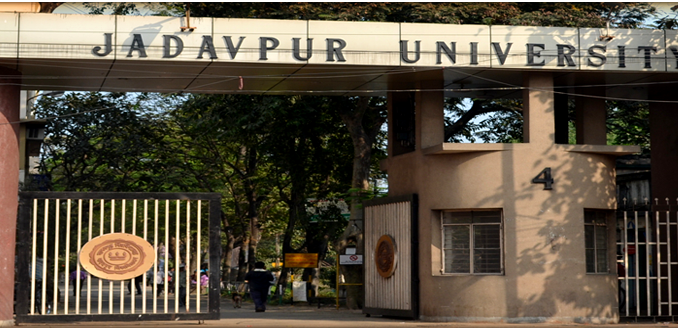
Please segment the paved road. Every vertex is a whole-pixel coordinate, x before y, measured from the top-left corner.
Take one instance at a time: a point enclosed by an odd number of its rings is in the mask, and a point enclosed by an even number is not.
[[[52,324],[31,324],[19,325],[14,327],[47,328],[120,328],[135,327],[182,328],[334,328],[432,328],[440,327],[487,328],[530,328],[563,327],[594,327],[617,328],[623,327],[634,328],[678,327],[678,323],[650,322],[623,322],[619,324],[605,325],[581,324],[542,324],[472,323],[445,322],[437,323],[402,319],[386,318],[378,316],[368,317],[360,311],[353,311],[343,308],[337,309],[333,306],[324,306],[320,308],[303,303],[294,305],[270,306],[265,313],[256,313],[252,302],[245,302],[241,309],[233,309],[230,299],[223,299],[221,305],[221,320],[191,321],[178,319],[174,321],[94,322],[83,322]],[[106,281],[103,286],[104,291],[102,295],[104,313],[108,313],[108,305],[109,285]],[[113,295],[117,309],[121,290],[119,283],[115,283]],[[150,312],[152,308],[152,290],[147,286],[146,291],[148,297],[147,304]],[[174,312],[174,295],[170,294],[168,298],[169,311]],[[72,296],[69,296],[69,314],[74,313],[75,303]],[[123,290],[126,298],[125,311],[130,311],[130,301],[124,285]],[[201,296],[202,311],[206,313],[207,303],[207,296]],[[164,299],[157,299],[158,312],[163,312]],[[81,306],[81,312],[84,313],[86,290],[83,290]],[[98,291],[98,285],[91,293],[93,302],[97,301]],[[136,307],[141,308],[141,296],[136,296]],[[60,303],[58,314],[63,314],[63,303]],[[92,311],[96,313],[97,305],[92,305]],[[191,305],[193,312],[195,307],[194,299]],[[73,293],[62,288],[62,292]]]
[[[208,320],[203,322],[178,320],[174,321],[124,322],[86,322],[50,325],[40,324],[20,325],[15,327],[62,328],[106,328],[113,327],[118,328],[135,327],[182,328],[336,328],[433,328],[441,327],[448,328],[553,328],[587,327],[620,328],[657,328],[678,327],[678,323],[650,322],[623,322],[619,324],[605,325],[581,324],[542,324],[470,323],[438,323],[377,317],[367,317],[359,311],[351,311],[343,308],[338,310],[334,307],[323,307],[319,309],[315,306],[304,304],[277,306],[272,306],[264,313],[255,313],[253,303],[244,303],[242,309],[233,309],[229,300],[223,300],[221,308],[221,320]]]

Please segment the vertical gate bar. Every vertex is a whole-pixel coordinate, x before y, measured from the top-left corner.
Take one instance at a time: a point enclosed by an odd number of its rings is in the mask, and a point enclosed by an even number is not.
[[[625,272],[624,277],[626,293],[625,298],[625,302],[626,316],[629,316],[630,312],[629,297],[630,293],[629,286],[629,276],[628,271],[629,269],[628,250],[627,232],[628,212],[626,209],[624,213],[623,234],[622,237],[624,256],[624,262]]]
[[[384,212],[378,207],[374,207],[375,217],[376,221],[374,225],[374,231],[377,235],[371,235],[371,240],[370,249],[374,249],[376,243],[378,239],[378,235],[382,235],[383,233],[382,223],[380,221],[381,212]],[[371,291],[373,293],[381,289],[381,284],[380,280],[373,270],[371,279],[374,284]],[[381,307],[379,301],[375,301],[372,297],[373,307]],[[392,216],[389,213],[388,216]],[[374,254],[369,254],[372,256]],[[370,295],[373,297],[375,295]]]
[[[141,312],[146,314],[146,289],[148,286],[148,269],[144,275],[142,282],[141,280],[141,285],[144,289],[141,292]],[[144,199],[144,241],[148,242],[148,199]],[[155,257],[152,262],[155,263]]]
[[[661,273],[661,254],[660,231],[660,223],[659,212],[655,212],[655,237],[657,256],[656,266],[657,266],[657,288],[658,315],[660,316],[662,315],[661,288],[661,280],[662,282]]]
[[[91,241],[93,233],[93,222],[94,204],[94,200],[90,198],[89,203],[89,211],[88,238],[88,242]],[[92,279],[90,274],[87,274],[87,310],[86,312],[88,315],[91,314],[91,281]]]
[[[650,270],[650,263],[652,255],[651,254],[651,247],[649,241],[649,235],[651,232],[651,228],[649,225],[649,211],[645,210],[645,220],[646,236],[645,234],[646,259],[645,263],[646,269],[646,284],[647,316],[651,315],[652,308],[651,301],[652,301],[650,293],[650,285],[651,281]],[[638,247],[636,251],[639,251]]]
[[[186,241],[185,246],[186,252],[185,267],[186,281],[185,285],[186,291],[186,298],[185,305],[187,313],[190,309],[190,272],[189,274],[190,268],[190,216],[190,200],[186,200]],[[199,279],[200,278],[196,277],[196,285],[199,289]]]
[[[58,266],[59,262],[58,255],[59,246],[60,230],[60,199],[56,199],[55,210],[56,213],[55,218],[54,252],[54,271],[53,300],[53,304],[52,308],[54,315],[58,314],[58,277]],[[44,286],[47,283],[43,283]]]
[[[126,231],[126,222],[125,224],[126,218],[126,199],[122,199],[121,201],[122,205],[121,216],[121,233],[125,233]]]
[[[636,293],[635,297],[636,311],[636,316],[640,316],[640,300],[639,293],[640,289],[639,274],[639,263],[638,256],[639,252],[638,231],[638,223],[639,225],[638,217],[638,213],[637,209],[634,213],[634,233],[635,237],[634,241],[636,253],[634,258],[635,268],[635,289]]]
[[[197,200],[197,236],[196,243],[197,247],[196,260],[196,280],[198,288],[201,288],[200,286],[200,278],[201,262],[200,264],[201,256],[201,200]],[[200,296],[202,290],[198,289],[196,297],[196,309],[199,314],[200,311]]]
[[[382,212],[386,212],[377,206],[373,206],[373,210],[375,222],[372,226],[373,228],[373,234],[370,235],[370,249],[374,249],[379,235],[383,234],[383,230],[381,220]],[[370,293],[371,291],[371,295],[372,307],[380,307],[380,302],[375,300],[375,293],[381,289],[380,284],[378,273],[370,266],[371,272],[371,278],[372,283]],[[370,263],[373,264],[376,258],[373,253],[369,253],[371,258]],[[387,216],[391,216],[389,213]]]
[[[102,304],[103,298],[103,281],[100,277],[98,282],[98,313],[101,314],[103,313],[103,308]],[[105,205],[105,200],[101,198],[100,203],[100,236],[102,236],[104,232],[104,227]]]
[[[113,298],[114,292],[114,282],[111,280],[109,280],[109,307],[108,311],[109,315],[114,313],[114,308],[113,304],[114,296]],[[115,232],[114,227],[115,229],[115,200],[113,199],[111,200],[110,227],[111,225],[110,233],[114,233]]]
[[[43,260],[42,271],[41,284],[42,288],[41,297],[41,310],[43,315],[46,314],[46,303],[47,297],[46,293],[47,285],[46,286],[47,279],[48,255],[47,257],[48,231],[49,233],[48,226],[49,204],[49,199],[45,198],[44,203],[45,203],[43,235]]]
[[[81,299],[80,294],[81,290],[80,290],[82,283],[80,273],[80,263],[78,258],[76,258],[76,270],[75,285],[74,292],[77,292],[76,298],[75,311],[76,314],[80,314],[80,301]],[[78,214],[77,237],[77,242],[76,255],[79,256],[80,249],[82,245],[82,199],[78,199]]]
[[[30,313],[31,315],[35,314],[35,300],[36,268],[37,246],[37,238],[38,224],[37,220],[38,210],[38,199],[34,197],[33,202],[33,218],[32,237],[33,235],[32,243],[31,266],[31,290]]]
[[[178,313],[179,311],[179,284],[180,280],[179,273],[181,262],[179,251],[180,239],[179,235],[180,231],[180,200],[176,200],[175,203],[176,209],[175,232],[175,250],[174,257],[175,261],[174,268],[175,272],[173,279],[175,286],[174,294],[175,298],[175,312]]]
[[[445,263],[445,244],[444,217],[443,219],[445,212],[441,211],[439,215],[440,227],[439,229],[441,234],[441,256],[440,273],[444,275]]]
[[[148,218],[148,200],[146,199],[144,200],[143,227],[143,239],[148,242],[147,232],[148,230],[147,222]],[[142,313],[146,313],[147,307],[146,299],[147,297],[146,289],[147,287],[147,277],[145,273],[142,281],[142,285],[144,289],[142,291]],[[155,264],[155,259],[154,262]]]
[[[136,305],[135,301],[136,299],[135,295],[136,293],[136,278],[132,278],[131,281],[130,285],[131,307],[131,313],[136,313],[135,309]],[[137,205],[137,200],[135,199],[133,200],[132,223],[132,235],[136,236],[136,227]],[[144,289],[145,291],[145,286]]]
[[[65,286],[64,307],[64,314],[68,314],[69,301],[69,297],[68,290],[69,286],[70,256],[70,239],[71,217],[71,206],[72,202],[71,198],[67,199],[66,234],[65,258],[64,279]]]
[[[157,313],[157,297],[158,295],[157,290],[158,285],[157,281],[158,261],[160,257],[158,253],[158,232],[159,210],[159,200],[156,199],[154,205],[154,250],[156,254],[156,259],[153,265],[153,286],[152,290],[153,294],[153,313]]]
[[[667,271],[668,275],[668,294],[669,312],[669,316],[673,316],[672,309],[673,311],[672,290],[672,263],[671,246],[672,248],[671,242],[670,211],[667,211],[666,225],[667,233],[667,263],[668,267]]]
[[[168,265],[169,243],[168,245],[169,239],[169,215],[170,201],[165,199],[165,237],[164,252],[164,256],[165,260],[164,265],[163,281],[164,285],[164,312],[168,314],[168,288],[169,290],[168,281]]]
[[[121,202],[122,206],[121,215],[121,233],[125,233],[126,205],[126,199],[122,199]],[[120,283],[120,314],[124,314],[124,282],[126,281],[121,280]]]

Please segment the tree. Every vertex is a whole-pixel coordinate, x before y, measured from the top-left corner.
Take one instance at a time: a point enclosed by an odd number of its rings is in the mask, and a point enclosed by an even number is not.
[[[229,246],[225,252],[227,256],[235,240],[244,247],[240,257],[240,278],[253,265],[263,225],[260,216],[261,212],[277,207],[279,200],[284,203],[288,211],[282,244],[283,252],[314,252],[322,255],[326,254],[328,240],[334,239],[338,224],[311,224],[306,213],[306,199],[310,197],[323,197],[337,191],[345,191],[348,187],[349,176],[343,174],[350,168],[350,157],[343,157],[343,153],[351,151],[346,147],[348,136],[343,132],[336,113],[328,111],[328,99],[323,97],[230,95],[193,95],[187,102],[172,113],[183,136],[189,137],[195,153],[196,161],[207,164],[208,172],[202,166],[199,170],[214,180],[222,173],[230,173],[219,182],[230,187],[228,191],[232,196],[232,216],[224,216],[224,225],[229,236]],[[238,228],[227,221],[229,217],[242,225]],[[304,239],[296,240],[300,228]],[[209,185],[207,189],[215,189],[218,185]],[[248,251],[246,261],[244,249]]]
[[[620,27],[635,28],[654,13],[654,7],[644,3],[429,3],[250,3],[228,4],[192,3],[191,8],[194,16],[325,20],[407,22],[447,23],[454,24],[491,24],[590,27]],[[459,134],[472,139],[479,138],[486,142],[509,142],[522,141],[521,103],[514,100],[486,100],[474,99],[471,107],[467,111],[458,106],[459,100],[448,102],[450,113],[457,114],[456,120],[449,116],[446,131],[446,141],[459,141]],[[364,177],[369,173],[370,154],[365,146],[369,141],[365,132],[370,132],[374,122],[363,123],[363,109],[367,109],[366,104],[377,103],[363,98],[357,98],[357,106],[351,104],[350,99],[343,102],[342,119],[348,128],[353,140],[355,159],[352,186],[354,192],[366,189]],[[344,242],[351,238],[360,238],[363,230],[350,224],[342,236]],[[355,193],[351,208],[353,220],[360,220],[359,209],[362,200]],[[468,124],[480,114],[492,114],[489,118],[473,127]],[[349,308],[360,308],[360,298],[350,300]],[[363,270],[355,267],[349,272],[356,272],[351,275],[358,279]],[[371,108],[370,113],[380,113],[384,109]],[[509,129],[495,130],[504,126]]]
[[[267,145],[268,152],[270,152],[280,200],[286,204],[288,209],[288,221],[282,243],[283,253],[299,252],[318,253],[321,261],[327,251],[328,242],[332,239],[340,223],[312,224],[306,210],[306,200],[310,197],[323,198],[332,192],[348,190],[349,184],[344,174],[346,168],[350,168],[350,156],[342,155],[340,151],[345,149],[336,147],[348,144],[348,135],[342,132],[339,117],[328,109],[330,103],[326,97],[304,96],[279,97],[280,103],[275,109],[275,120],[270,124],[275,139],[271,139]],[[302,246],[293,246],[292,241],[295,231],[299,227],[303,228],[305,234]],[[287,273],[283,270],[280,277],[280,282],[285,283]],[[317,278],[314,270],[306,270],[305,275],[312,275]]]
[[[678,28],[678,5],[674,5],[669,9],[674,13],[659,18],[655,20],[655,24],[658,29],[669,29],[669,30]]]
[[[163,137],[159,129],[163,124],[154,114],[140,112],[144,104],[151,101],[147,94],[139,94],[132,96],[120,93],[69,93],[60,98],[42,97],[36,108],[36,115],[48,119],[45,132],[48,137],[45,142],[43,160],[41,165],[43,173],[51,177],[49,190],[82,191],[159,191],[173,189],[167,183],[153,178],[157,170],[152,161],[152,154],[163,145]]]
[[[646,102],[624,101],[613,101],[607,101],[607,106],[608,112],[606,124],[608,129],[608,144],[619,145],[637,145],[641,147],[641,156],[649,157],[650,145],[649,112],[649,104]]]
[[[366,197],[365,193],[370,191],[370,172],[372,168],[371,164],[374,160],[372,156],[376,144],[376,140],[387,117],[385,99],[381,98],[356,97],[354,98],[336,98],[334,107],[338,112],[351,137],[353,148],[353,165],[350,196],[351,218],[346,228],[335,244],[335,249],[339,252],[344,251],[350,242],[354,242],[358,248],[356,254],[364,254],[362,200]],[[347,306],[354,308],[363,308],[362,288],[351,287],[346,290],[351,291],[347,296]],[[350,283],[363,283],[362,270],[354,267],[342,267],[342,272]]]
[[[228,237],[228,244],[224,252],[224,278],[230,279],[230,259],[236,240],[241,244],[238,280],[243,280],[245,273],[253,267],[261,228],[259,215],[262,204],[269,196],[273,188],[269,174],[267,154],[261,150],[263,142],[271,138],[269,126],[277,103],[276,99],[269,97],[242,95],[192,95],[187,102],[172,112],[172,117],[183,136],[193,149],[192,160],[204,165],[199,168],[192,169],[195,176],[201,178],[204,188],[210,191],[225,191],[231,196],[230,213],[224,213],[222,219],[224,229]]]

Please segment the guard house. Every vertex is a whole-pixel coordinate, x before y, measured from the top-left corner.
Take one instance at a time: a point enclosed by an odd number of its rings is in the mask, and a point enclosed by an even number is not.
[[[519,144],[460,144],[443,142],[442,104],[443,92],[423,92],[390,95],[389,158],[382,164],[389,174],[389,195],[418,194],[418,254],[419,280],[419,314],[422,320],[441,321],[513,321],[522,322],[565,321],[614,322],[618,317],[615,230],[615,156],[638,152],[637,146],[605,146],[605,99],[576,98],[578,117],[582,119],[577,125],[578,145],[568,145],[566,140],[566,116],[567,94],[557,95],[554,86],[574,86],[576,81],[604,80],[608,78],[588,74],[533,71],[501,72],[498,74],[514,76],[512,84],[522,87],[525,122],[524,142]],[[399,124],[408,116],[415,119],[413,130],[402,132]],[[597,87],[579,94],[607,95],[606,88]],[[421,89],[442,89],[443,79],[421,83],[439,85]],[[589,246],[589,232],[593,232],[594,246]]]
[[[389,109],[389,157],[381,164],[388,173],[390,199],[365,203],[365,312],[369,314],[401,314],[429,321],[566,322],[616,323],[621,315],[615,257],[618,252],[615,186],[615,157],[639,152],[638,146],[606,146],[605,98],[650,100],[652,145],[652,196],[675,201],[678,196],[678,178],[673,171],[678,160],[677,110],[678,31],[433,24],[191,18],[195,31],[183,31],[184,18],[0,13],[0,57],[3,73],[0,89],[0,175],[0,223],[5,229],[0,237],[5,242],[14,242],[17,197],[19,97],[21,89],[126,91],[180,91],[198,93],[300,93],[387,96]],[[461,144],[444,142],[443,97],[523,98],[524,141],[516,144]],[[678,315],[678,297],[676,237],[667,241],[668,226],[678,224],[673,214],[657,231],[666,243],[656,245],[659,302],[654,314]],[[576,144],[568,144],[567,101],[576,102]],[[4,278],[12,278],[12,257],[0,262]],[[11,304],[0,306],[0,321],[11,320]],[[11,280],[0,286],[0,295],[11,296]],[[8,257],[14,253],[14,245],[6,245],[1,252]],[[653,209],[675,211],[675,203]]]

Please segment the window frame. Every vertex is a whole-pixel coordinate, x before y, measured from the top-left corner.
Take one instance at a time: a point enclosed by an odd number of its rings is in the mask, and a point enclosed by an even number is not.
[[[585,273],[588,275],[607,275],[611,274],[610,259],[610,241],[609,210],[585,209],[584,212],[584,251],[585,249],[584,261]],[[604,248],[605,252],[605,269],[601,270],[599,269],[598,252]],[[593,248],[589,247],[586,237],[587,227],[593,228]],[[588,268],[589,261],[588,252],[588,251],[593,250],[593,262],[594,270],[592,273]],[[605,241],[603,247],[599,247],[598,234],[602,230],[605,235]],[[588,214],[593,214],[592,218],[590,223],[588,222],[590,218]]]
[[[442,276],[501,276],[505,275],[505,266],[504,230],[504,222],[503,209],[457,209],[455,210],[441,210],[440,215],[441,255],[441,266],[440,271]],[[479,226],[496,226],[499,225],[499,255],[500,259],[499,264],[500,272],[486,273],[474,272],[475,238],[474,231],[474,227]],[[453,226],[469,226],[469,272],[446,272],[446,264],[445,260],[446,255],[445,234],[445,227],[450,227]],[[445,224],[444,217],[446,213],[461,213],[463,212],[471,212],[471,222],[467,223]],[[473,222],[473,212],[498,212],[500,219],[498,223],[493,223]]]

